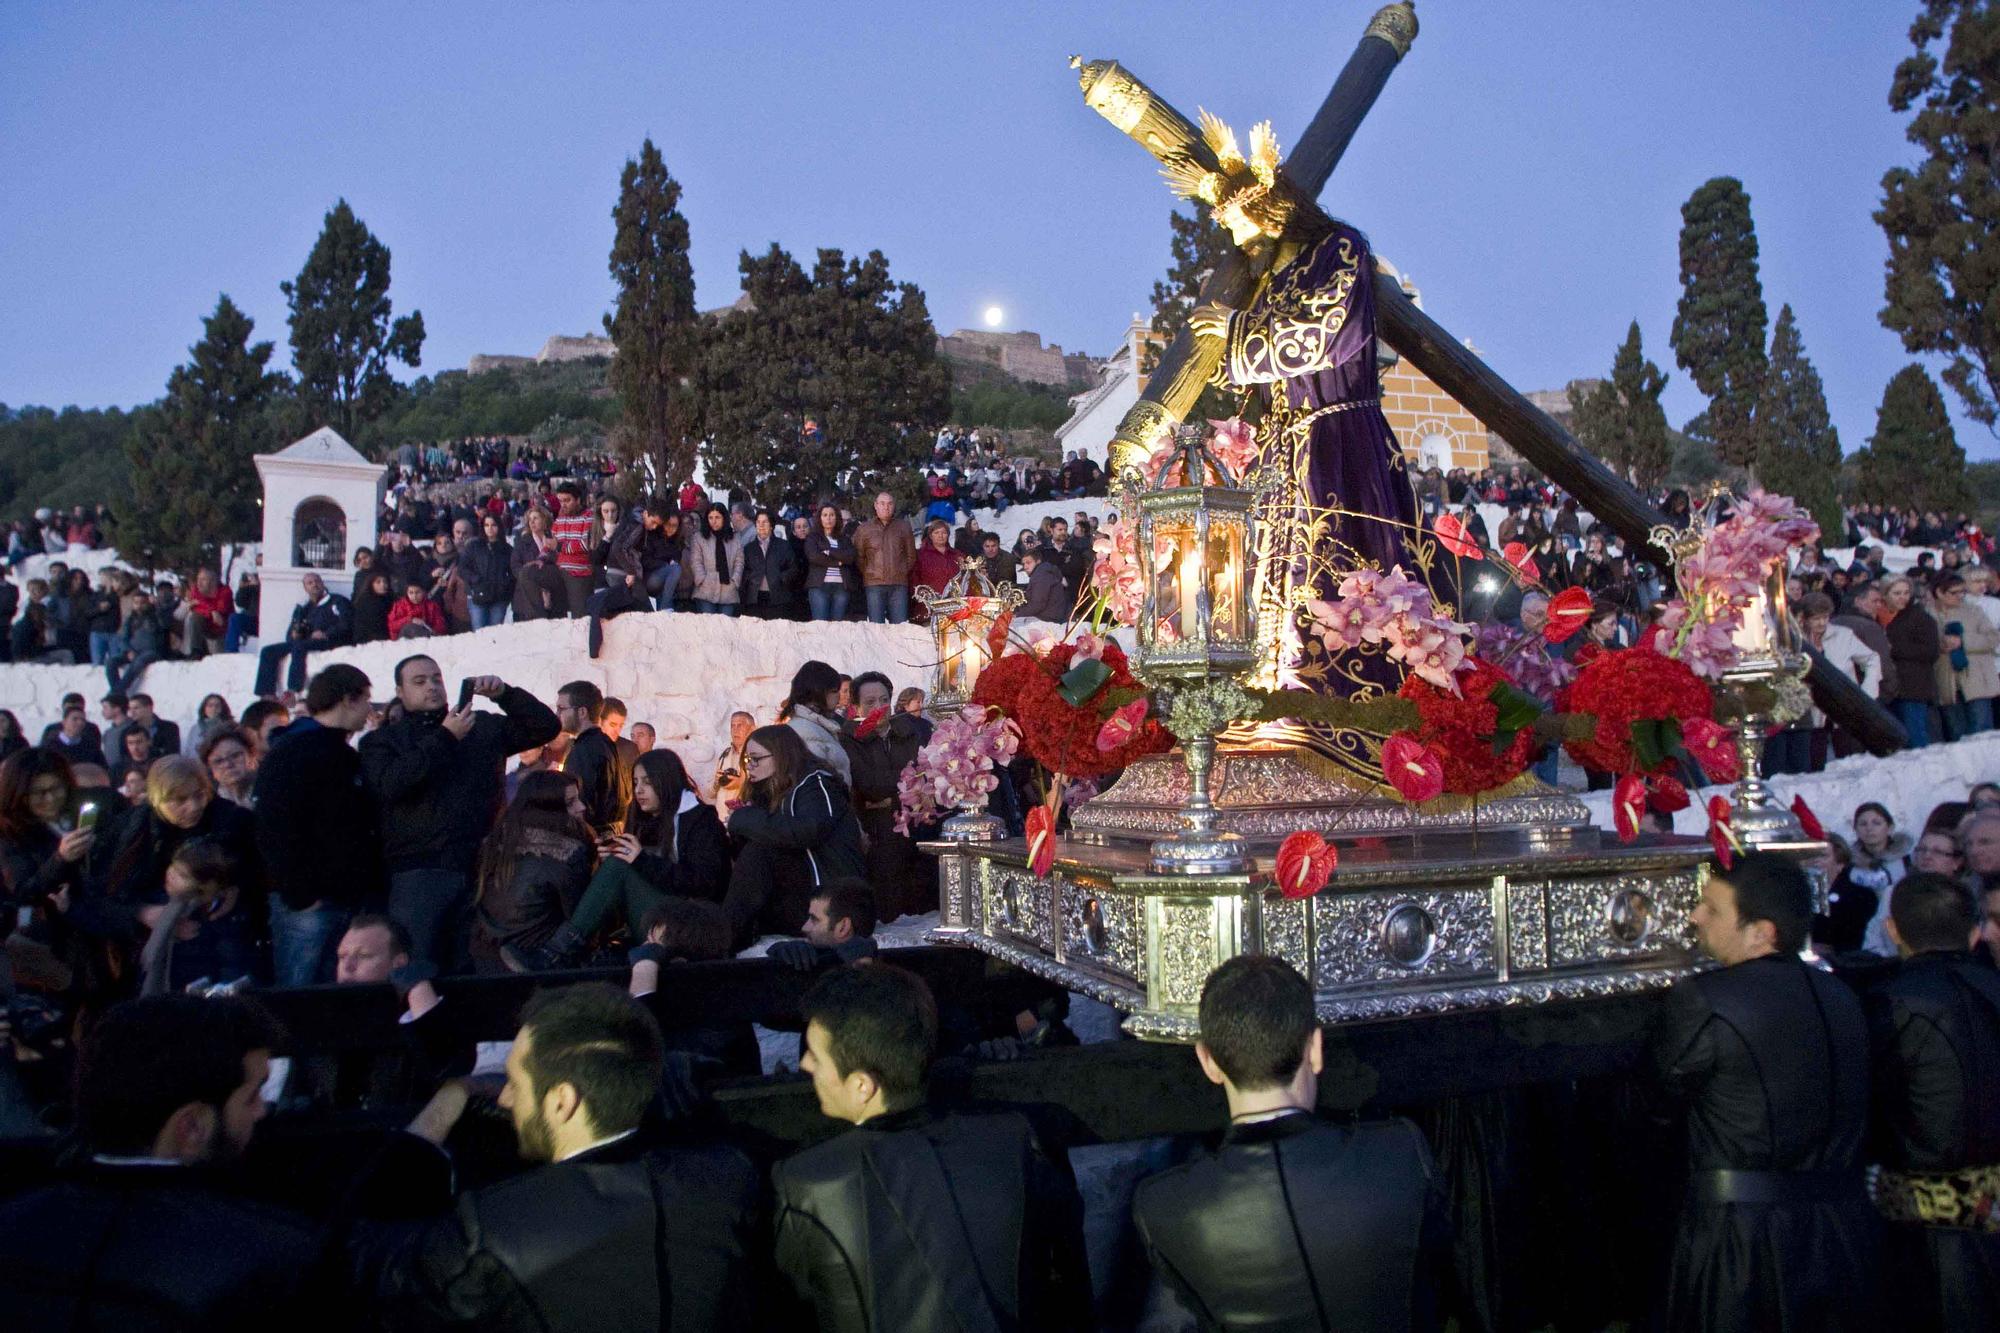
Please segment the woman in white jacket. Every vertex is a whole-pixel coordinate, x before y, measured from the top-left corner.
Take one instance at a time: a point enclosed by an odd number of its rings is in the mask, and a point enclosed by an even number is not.
[[[795,674],[785,709],[786,724],[795,732],[815,759],[851,789],[851,764],[842,741],[842,728],[837,700],[841,689],[840,674],[829,665],[817,660],[808,660]]]

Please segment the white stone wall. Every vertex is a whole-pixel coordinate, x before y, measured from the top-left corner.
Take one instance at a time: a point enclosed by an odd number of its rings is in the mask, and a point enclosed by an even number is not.
[[[772,720],[800,663],[815,657],[850,675],[882,670],[897,686],[929,688],[935,654],[926,627],[755,620],[682,613],[629,613],[607,622],[603,656],[592,662],[586,654],[587,621],[539,621],[422,641],[377,643],[313,656],[312,669],[334,661],[349,661],[369,674],[376,700],[391,698],[393,664],[414,652],[426,652],[441,662],[455,699],[458,678],[493,673],[553,704],[558,687],[573,679],[588,679],[628,704],[630,723],[650,722],[663,745],[676,750],[699,780],[705,780],[727,739],[727,714],[740,708],[753,712],[762,723]],[[189,728],[205,694],[222,693],[238,713],[251,701],[257,656],[244,653],[152,666],[136,687],[152,695],[160,714]],[[91,667],[0,665],[0,707],[14,711],[31,739],[59,717],[60,698],[69,691],[85,694],[93,722],[98,720],[97,700],[108,690],[103,670]]]

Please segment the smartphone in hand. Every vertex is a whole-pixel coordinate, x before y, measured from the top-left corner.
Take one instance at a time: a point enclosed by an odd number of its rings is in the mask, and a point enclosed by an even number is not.
[[[470,706],[474,697],[472,678],[467,678],[461,682],[457,704],[457,711],[464,711]]]

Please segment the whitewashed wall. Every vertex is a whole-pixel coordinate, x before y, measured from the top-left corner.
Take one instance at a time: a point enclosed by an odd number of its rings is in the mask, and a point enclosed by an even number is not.
[[[787,693],[791,676],[802,662],[815,657],[850,675],[880,669],[897,685],[928,688],[935,656],[925,627],[753,620],[681,613],[629,613],[607,622],[603,655],[594,662],[587,657],[585,620],[539,621],[422,641],[377,643],[313,656],[312,669],[336,661],[350,662],[369,674],[378,700],[391,698],[393,664],[413,652],[426,652],[441,662],[455,698],[458,678],[493,673],[553,704],[558,687],[573,679],[589,679],[628,704],[631,723],[650,722],[663,745],[676,750],[697,776],[706,776],[727,738],[727,714],[741,708],[768,722]],[[152,695],[159,713],[187,728],[208,693],[222,693],[238,712],[251,701],[257,658],[248,652],[153,666],[136,687]],[[69,691],[84,693],[93,722],[108,684],[101,668],[0,664],[0,708],[12,709],[32,739],[59,716],[60,698]]]

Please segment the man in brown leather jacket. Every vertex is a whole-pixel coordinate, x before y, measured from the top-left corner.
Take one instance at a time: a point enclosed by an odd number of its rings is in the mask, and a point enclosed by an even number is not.
[[[884,491],[874,499],[874,519],[858,524],[854,538],[870,623],[904,623],[908,621],[909,577],[916,559],[914,534],[908,522],[897,515],[895,497]]]

